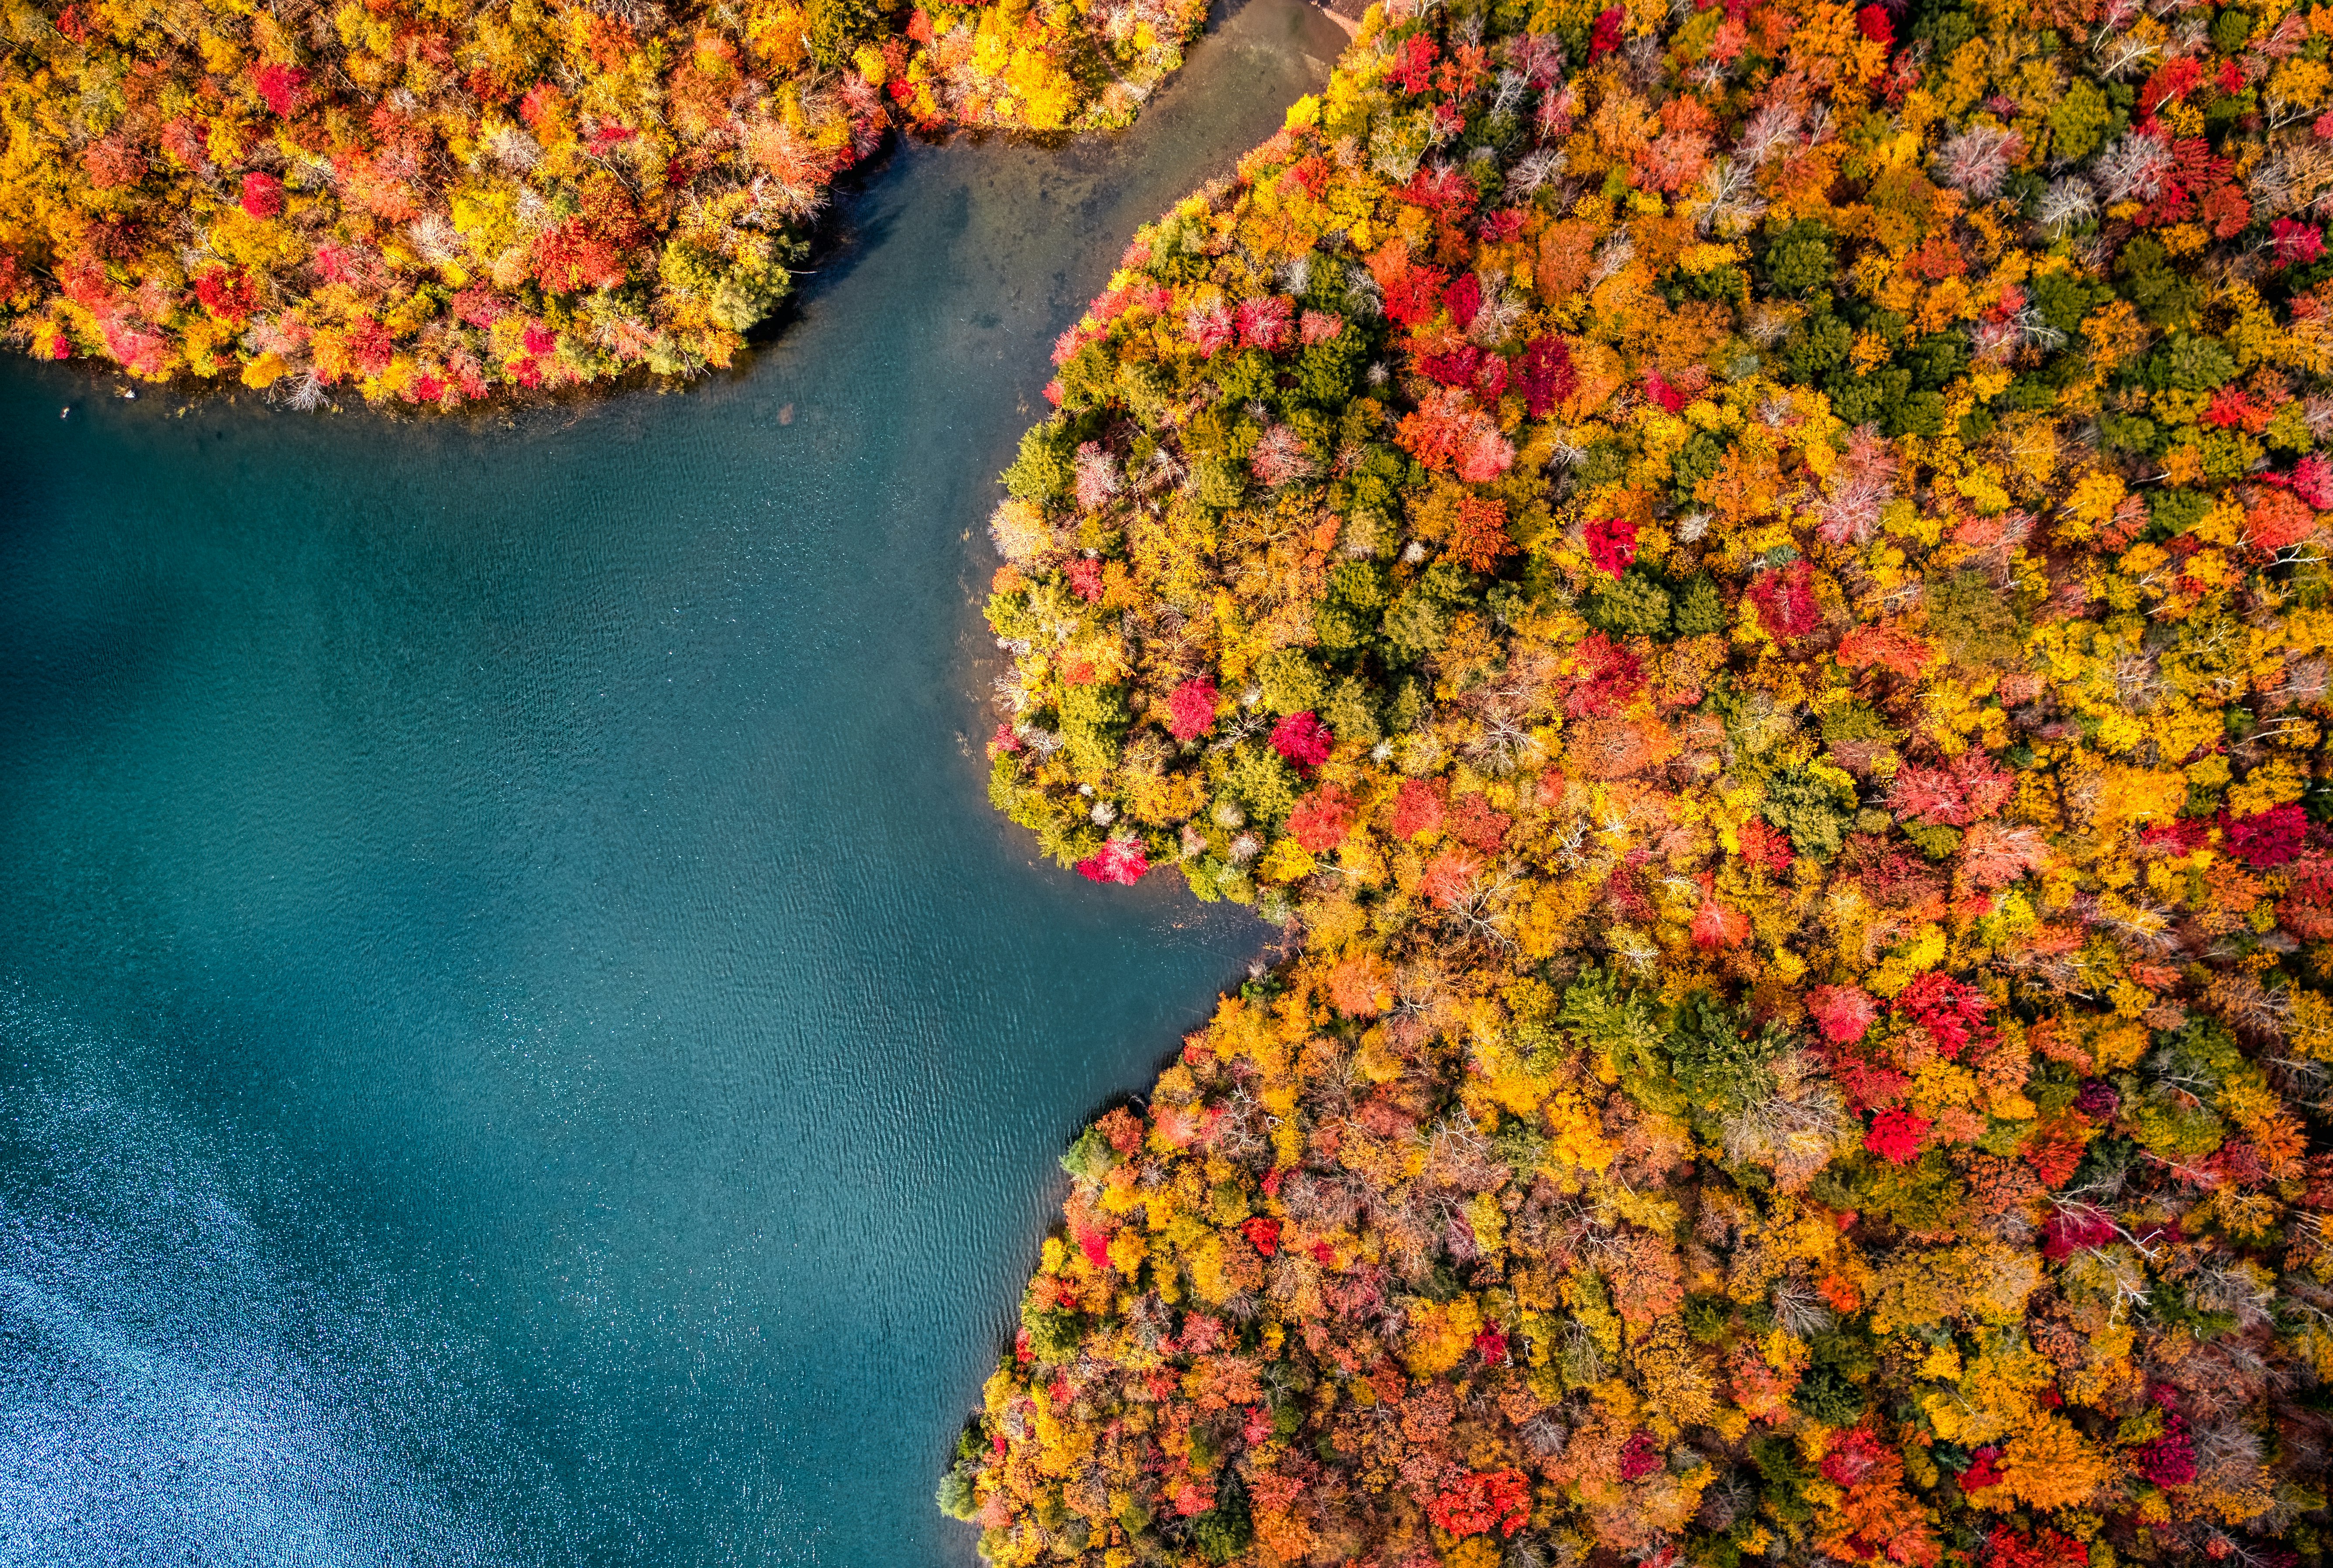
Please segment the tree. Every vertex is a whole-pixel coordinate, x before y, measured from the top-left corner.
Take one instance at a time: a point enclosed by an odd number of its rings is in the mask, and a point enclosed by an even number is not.
[[[1272,749],[1282,757],[1295,766],[1307,769],[1318,766],[1327,759],[1334,739],[1327,728],[1311,711],[1302,711],[1282,718],[1273,727],[1270,737]]]
[[[1637,529],[1633,522],[1618,518],[1599,518],[1587,524],[1585,536],[1589,555],[1598,570],[1615,579],[1620,578],[1634,560],[1637,546]]]
[[[1305,850],[1317,855],[1334,849],[1344,841],[1351,828],[1355,811],[1353,800],[1347,791],[1334,784],[1322,784],[1299,800],[1289,820],[1289,832]]]
[[[1494,499],[1467,495],[1457,503],[1457,521],[1446,550],[1450,559],[1474,572],[1487,572],[1494,570],[1500,560],[1515,553],[1516,547],[1508,531],[1506,505]]]
[[[1079,872],[1095,881],[1131,884],[1139,880],[1148,869],[1147,854],[1140,840],[1128,835],[1120,835],[1106,841],[1100,850],[1077,865]]]
[[[1195,740],[1214,726],[1218,698],[1215,686],[1203,678],[1194,678],[1179,683],[1170,694],[1168,703],[1170,732],[1180,741]]]
[[[1412,839],[1442,827],[1445,813],[1445,788],[1440,782],[1409,778],[1400,784],[1390,819],[1391,831],[1398,838]]]
[[[1428,1505],[1428,1514],[1437,1526],[1457,1536],[1477,1535],[1493,1532],[1511,1537],[1529,1520],[1531,1493],[1528,1478],[1520,1470],[1509,1469],[1468,1474],[1444,1488]]]

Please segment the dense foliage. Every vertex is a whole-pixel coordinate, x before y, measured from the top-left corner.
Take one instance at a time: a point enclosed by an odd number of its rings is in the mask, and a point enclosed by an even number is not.
[[[1561,0],[1395,0],[1275,139],[1137,238],[1108,291],[1058,346],[1057,414],[1026,437],[997,516],[993,623],[1013,659],[993,752],[994,799],[1064,862],[1113,882],[1164,868],[1290,924],[1294,955],[1226,999],[1140,1103],[1109,1112],[1069,1152],[1072,1191],[942,1496],[998,1563],[1896,1563],[1909,1567],[2322,1559],[2333,1344],[2333,848],[2322,738],[2333,610],[2323,527],[2333,505],[2333,269],[2320,221],[2333,200],[2332,8],[2127,0],[1920,0],[1909,10],[1792,0],[1599,9]]]
[[[994,126],[1043,131],[1124,123],[1205,18],[1204,0],[1013,0],[897,13],[877,0],[546,3],[542,0],[293,0],[261,8],[239,0],[10,0],[0,85],[0,325],[41,358],[101,357],[143,379],[228,378],[312,407],[343,384],[370,399],[451,407],[502,388],[556,386],[646,370],[674,377],[728,364],[746,332],[782,303],[831,180],[878,148],[889,127]]]

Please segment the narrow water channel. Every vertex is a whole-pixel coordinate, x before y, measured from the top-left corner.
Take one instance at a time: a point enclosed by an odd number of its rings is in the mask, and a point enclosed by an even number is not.
[[[0,366],[0,1564],[918,1564],[970,1561],[973,1534],[929,1505],[943,1457],[1001,1342],[1058,1188],[1061,1143],[1108,1096],[1135,1090],[1261,942],[1261,928],[1153,883],[1105,891],[1040,865],[983,794],[984,513],[1048,371],[1047,351],[1141,222],[1272,130],[1289,101],[1320,81],[1343,36],[1295,0],[1246,0],[1128,136],[1051,151],[997,143],[905,149],[848,207],[847,240],[809,285],[801,319],[741,374],[671,397],[645,392],[476,424],[285,416],[249,405],[118,399],[70,369]]]

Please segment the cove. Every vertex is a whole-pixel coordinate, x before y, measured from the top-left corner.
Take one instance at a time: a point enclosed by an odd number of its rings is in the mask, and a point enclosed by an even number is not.
[[[279,416],[248,405],[112,400],[101,381],[9,360],[0,378],[0,1563],[902,1564],[969,1561],[974,1532],[937,1515],[930,1490],[994,1355],[1061,1185],[1053,1157],[1109,1096],[1134,1091],[1263,940],[1263,927],[1154,882],[1103,890],[1042,866],[984,796],[988,483],[1036,410],[1051,340],[1099,286],[1132,229],[1268,134],[1343,43],[1321,14],[1289,0],[1253,0],[1222,21],[1131,134],[1048,150],[1005,143],[902,149],[848,207],[845,239],[806,286],[800,318],[743,373],[666,398],[641,392],[476,424]]]

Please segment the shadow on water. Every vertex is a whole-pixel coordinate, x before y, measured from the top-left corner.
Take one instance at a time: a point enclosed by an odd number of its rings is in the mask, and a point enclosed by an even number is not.
[[[1052,1159],[1090,1109],[1137,1088],[1263,939],[1253,921],[1150,882],[1105,890],[1042,866],[984,799],[985,523],[997,471],[1038,409],[1051,341],[1104,281],[1132,229],[1261,139],[1323,73],[1341,35],[1294,0],[1248,0],[1128,135],[1063,147],[906,146],[856,198],[836,263],[806,282],[798,321],[743,371],[673,396],[636,393],[476,421],[274,417],[245,405],[101,399],[84,377],[12,361],[0,376],[0,1563],[912,1563],[969,1561],[972,1536],[928,1502],[947,1448],[1001,1342],[1061,1180]]]
[[[1228,173],[1238,157],[1277,127],[1278,114],[1294,96],[1321,81],[1346,40],[1318,9],[1281,0],[1213,0],[1205,38],[1191,53],[1195,69],[1172,76],[1155,91],[1136,128],[1118,132],[1029,138],[988,131],[954,132],[937,144],[898,139],[871,173],[845,181],[829,228],[818,244],[802,289],[771,341],[791,329],[806,299],[847,282],[860,259],[886,244],[892,220],[867,207],[863,195],[885,178],[894,159],[953,149],[1011,155],[1016,166],[1041,165],[1051,180],[1082,171],[1160,193],[1136,221],[1145,221],[1203,180]],[[1151,156],[1147,149],[1159,140],[1187,146],[1195,136],[1215,140],[1210,123],[1234,101],[1251,139],[1208,148],[1206,155],[1184,163]],[[1078,217],[1098,220],[1133,206],[1108,187],[1090,194]],[[1253,116],[1244,111],[1272,101],[1274,112]],[[1285,100],[1271,101],[1266,94],[1292,87]],[[1057,269],[1067,258],[1055,250],[1048,258]]]

